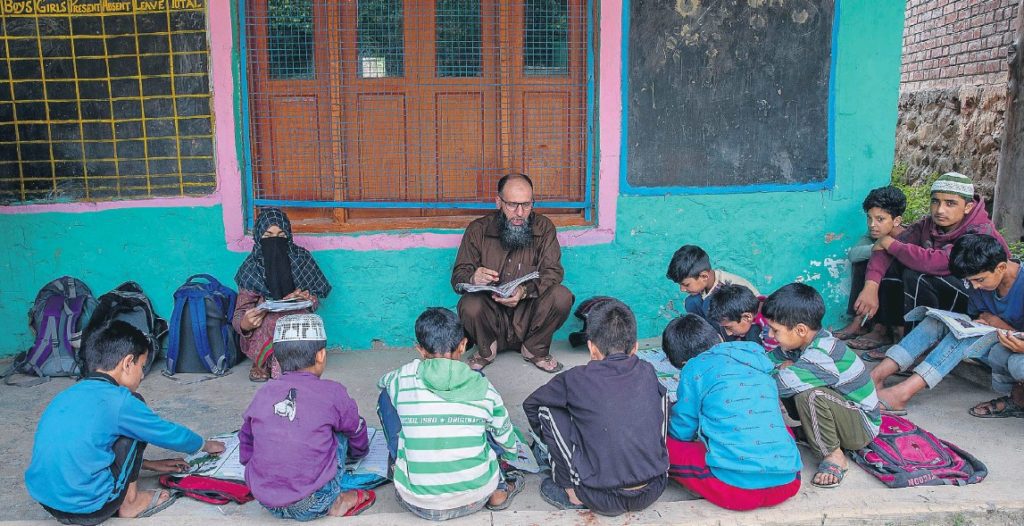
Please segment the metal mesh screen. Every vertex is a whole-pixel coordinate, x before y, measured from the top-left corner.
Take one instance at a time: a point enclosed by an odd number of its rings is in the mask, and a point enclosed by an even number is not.
[[[472,0],[361,0],[343,3],[327,0],[247,0],[243,20],[249,103],[249,177],[255,203],[314,208],[396,208],[405,210],[477,207],[493,199],[496,180],[506,172],[525,172],[535,180],[536,197],[542,206],[583,209],[590,206],[591,190],[588,178],[589,73],[587,4],[582,0],[522,0],[499,2]]]
[[[0,31],[0,203],[40,200],[93,200],[210,194],[215,188],[205,12],[202,0],[173,0],[165,2],[138,2],[99,0],[13,0],[0,3],[3,15]]]

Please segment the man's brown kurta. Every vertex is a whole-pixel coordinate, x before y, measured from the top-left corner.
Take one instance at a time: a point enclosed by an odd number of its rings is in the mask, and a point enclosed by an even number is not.
[[[533,214],[532,225],[533,239],[531,244],[524,248],[508,251],[503,248],[499,236],[499,210],[474,221],[467,227],[456,258],[451,281],[453,287],[459,283],[469,283],[476,269],[482,266],[498,272],[500,283],[506,283],[534,271],[540,272],[540,279],[525,282],[526,295],[513,310],[498,304],[486,293],[468,293],[463,295],[458,304],[458,313],[468,335],[478,348],[478,356],[490,363],[495,358],[490,349],[492,343],[497,341],[497,350],[522,350],[524,358],[535,362],[548,356],[553,334],[567,319],[574,300],[573,294],[561,284],[564,274],[560,260],[561,254],[554,224],[543,215]]]

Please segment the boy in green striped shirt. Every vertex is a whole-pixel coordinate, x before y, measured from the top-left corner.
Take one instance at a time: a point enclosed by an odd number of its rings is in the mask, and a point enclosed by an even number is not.
[[[792,283],[779,289],[765,301],[761,311],[770,326],[770,336],[779,341],[779,347],[769,355],[777,365],[775,374],[781,398],[793,398],[806,439],[814,451],[823,457],[811,482],[815,486],[829,488],[839,486],[849,466],[843,450],[863,449],[878,434],[881,418],[879,403],[874,384],[861,359],[828,331],[821,328],[825,309],[823,299],[813,287],[799,283]]]
[[[467,345],[462,326],[453,311],[441,308],[429,308],[416,321],[416,348],[421,358],[383,376],[377,386],[383,390],[378,402],[378,411],[394,464],[394,482],[399,502],[419,517],[430,520],[446,520],[471,514],[485,507],[494,510],[505,509],[524,487],[525,479],[515,471],[502,472],[496,452],[509,461],[516,459],[516,437],[503,400],[488,379],[459,360]]]

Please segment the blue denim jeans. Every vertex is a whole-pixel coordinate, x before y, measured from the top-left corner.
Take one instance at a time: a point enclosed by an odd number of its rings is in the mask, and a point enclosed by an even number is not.
[[[309,521],[326,516],[332,505],[341,493],[353,488],[347,486],[344,480],[346,476],[344,467],[346,462],[348,443],[347,437],[340,433],[336,435],[338,440],[337,454],[338,470],[334,478],[329,481],[323,486],[304,499],[285,507],[265,507],[271,514],[283,519],[292,519],[300,521]]]
[[[966,358],[985,358],[991,348],[999,342],[995,332],[974,338],[957,339],[942,322],[927,316],[897,344],[893,346],[886,352],[886,356],[896,362],[902,371],[907,370],[921,354],[928,352],[923,362],[914,368],[914,372],[922,377],[930,388],[934,388],[959,362]]]
[[[992,387],[994,391],[1004,395],[1009,394],[1014,384],[1024,380],[1024,354],[1015,353],[1000,345],[996,345],[991,348],[988,358],[988,362],[992,370]]]

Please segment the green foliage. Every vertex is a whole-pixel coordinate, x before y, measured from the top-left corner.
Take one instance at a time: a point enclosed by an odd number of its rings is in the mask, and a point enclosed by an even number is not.
[[[898,163],[892,168],[891,184],[903,191],[907,198],[907,208],[903,216],[903,224],[910,224],[929,214],[930,202],[930,190],[932,183],[940,176],[938,172],[931,174],[923,182],[916,184],[910,183],[907,178],[908,166],[904,163]]]

